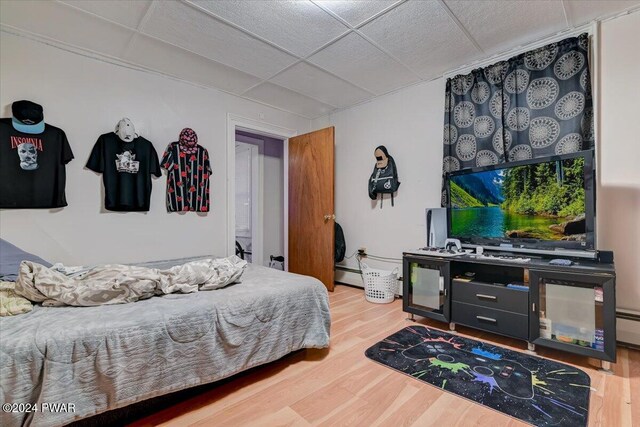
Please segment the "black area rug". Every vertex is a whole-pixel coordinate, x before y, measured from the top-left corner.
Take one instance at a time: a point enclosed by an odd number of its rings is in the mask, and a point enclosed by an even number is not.
[[[403,329],[372,346],[365,353],[368,358],[447,391],[537,426],[587,426],[590,391],[590,378],[585,372],[572,366],[510,350],[505,348],[420,326],[412,326]]]

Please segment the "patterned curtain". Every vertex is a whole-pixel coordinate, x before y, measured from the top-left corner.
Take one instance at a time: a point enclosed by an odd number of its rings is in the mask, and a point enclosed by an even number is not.
[[[593,114],[588,55],[588,34],[580,36],[566,39],[517,56],[481,69],[477,69],[466,75],[459,75],[447,80],[445,99],[443,174],[462,169],[567,153],[594,148]],[[447,203],[446,194],[443,190],[443,207]]]

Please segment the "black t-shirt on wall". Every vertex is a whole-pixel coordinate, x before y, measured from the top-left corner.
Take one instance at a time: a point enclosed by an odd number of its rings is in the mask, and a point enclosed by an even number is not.
[[[122,141],[115,133],[111,132],[100,136],[94,146],[86,165],[89,169],[103,174],[103,180],[105,191],[104,209],[113,211],[149,211],[152,186],[151,174],[160,177],[161,173],[157,154],[151,142],[141,137],[136,138],[130,142]]]
[[[22,133],[14,129],[11,123],[11,118],[0,119],[0,208],[55,208],[67,206],[65,194],[66,174],[65,165],[74,158],[64,131],[46,123],[44,132],[37,134]]]

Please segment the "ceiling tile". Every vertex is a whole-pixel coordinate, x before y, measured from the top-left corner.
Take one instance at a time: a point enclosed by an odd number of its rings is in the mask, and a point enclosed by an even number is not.
[[[640,6],[640,1],[616,1],[612,0],[602,1],[588,1],[564,0],[570,25],[574,26],[586,23],[594,19],[619,12],[636,7]]]
[[[334,109],[334,107],[285,88],[268,82],[264,82],[244,94],[245,97],[252,99],[289,111],[300,114],[309,118],[315,118],[327,114]]]
[[[168,1],[157,3],[142,30],[145,33],[189,50],[216,61],[262,78],[268,78],[295,62],[295,58],[203,13],[183,3]]]
[[[71,45],[114,56],[118,56],[123,53],[132,36],[133,32],[118,25],[110,23],[63,4],[49,1],[0,1],[0,22],[13,27],[57,40]]]
[[[393,4],[397,2],[397,0],[362,0],[358,1],[348,0],[316,0],[315,2],[330,10],[356,28],[360,24]]]
[[[135,29],[151,4],[151,0],[122,1],[104,0],[61,0],[62,2],[95,14],[102,17],[129,27]]]
[[[372,92],[379,95],[415,82],[419,81],[419,78],[406,68],[385,54],[355,33],[352,33],[309,58],[309,61],[325,69],[338,76]]]
[[[227,20],[297,55],[305,56],[348,30],[343,24],[309,1],[292,0],[288,1],[246,1],[241,0],[233,1],[204,1],[198,0],[194,3]]]
[[[451,69],[478,58],[482,55],[465,36],[438,2],[430,1],[417,1],[404,3],[362,27],[360,31],[379,45],[390,52],[424,78],[434,78]]]
[[[286,70],[271,80],[275,83],[311,97],[333,106],[338,107],[344,107],[361,101],[370,98],[372,95],[363,90],[306,63],[301,62]]]
[[[567,28],[561,1],[554,0],[540,0],[536,1],[524,0],[505,1],[501,0],[479,0],[472,2],[464,0],[445,0],[446,4],[471,35],[487,54],[494,54],[543,37]]]
[[[239,94],[260,81],[257,77],[245,73],[163,42],[143,35],[138,35],[135,39],[124,59],[147,68],[189,81]]]

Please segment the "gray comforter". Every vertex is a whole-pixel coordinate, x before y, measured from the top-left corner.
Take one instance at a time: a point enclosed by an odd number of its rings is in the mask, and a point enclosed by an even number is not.
[[[0,412],[0,424],[4,426],[33,425],[49,426],[59,425],[160,395],[224,378],[255,366],[276,360],[293,351],[304,348],[328,347],[330,322],[327,291],[317,279],[256,266],[249,265],[239,282],[218,290],[188,294],[170,294],[133,303],[92,307],[36,307],[27,314],[0,319],[0,403],[21,403],[38,404],[38,412]],[[46,403],[73,403],[73,412],[42,412]],[[162,269],[188,260],[146,265]]]

